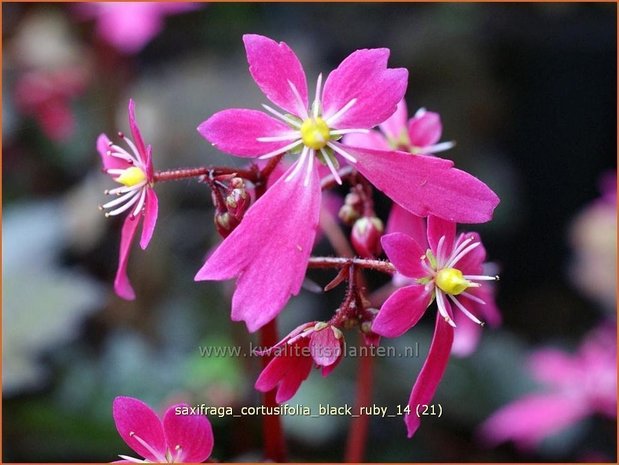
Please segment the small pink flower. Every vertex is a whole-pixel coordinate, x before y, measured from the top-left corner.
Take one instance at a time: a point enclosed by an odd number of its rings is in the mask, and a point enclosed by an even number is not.
[[[583,419],[596,414],[600,414],[609,418],[617,418],[617,344],[615,322],[589,333],[576,354],[570,354],[560,350],[549,348],[536,351],[529,360],[529,369],[532,375],[543,387],[543,391],[529,394],[501,408],[483,423],[479,432],[483,440],[491,446],[506,441],[514,441],[522,450],[532,450],[545,438],[554,435]]]
[[[104,133],[99,136],[97,142],[97,148],[102,160],[104,171],[122,186],[106,191],[106,195],[116,195],[116,198],[99,207],[106,211],[105,216],[115,216],[129,211],[122,227],[119,262],[114,287],[117,294],[124,299],[131,300],[135,299],[135,293],[131,285],[126,272],[129,253],[136,231],[142,217],[143,221],[140,245],[142,249],[146,249],[152,237],[158,214],[158,199],[153,189],[154,181],[154,175],[151,146],[145,146],[135,118],[135,101],[129,100],[129,121],[131,133],[135,143],[120,132],[119,136],[127,143],[128,150],[112,143]]]
[[[76,10],[79,15],[85,18],[95,18],[97,23],[96,28],[97,34],[120,51],[128,54],[137,53],[158,34],[163,27],[163,19],[169,15],[198,9],[200,5],[192,3],[140,2],[95,2],[76,4]]]
[[[408,116],[406,103],[403,98],[398,104],[396,112],[386,121],[379,125],[380,131],[373,130],[366,134],[352,134],[345,137],[346,144],[385,150],[396,149],[418,155],[426,155],[447,150],[455,146],[453,142],[439,142],[442,132],[442,126],[441,119],[438,113],[428,111],[424,108],[420,108],[411,119],[407,121]]]
[[[495,276],[482,275],[486,253],[476,233],[461,234],[456,238],[456,224],[429,215],[427,223],[427,234],[415,238],[402,233],[386,234],[381,240],[386,254],[396,267],[397,271],[414,282],[397,290],[385,301],[373,323],[372,330],[381,336],[398,337],[416,324],[423,315],[432,301],[436,300],[438,310],[434,336],[428,356],[414,386],[408,403],[411,413],[404,416],[410,438],[421,424],[416,413],[418,405],[429,404],[444,373],[454,340],[454,328],[469,320],[479,325],[485,324],[478,318],[498,319],[498,313],[492,300],[492,294],[480,282],[495,280]],[[453,305],[459,310],[458,316],[454,316]]]
[[[117,430],[127,445],[145,459],[141,460],[131,457],[120,455],[124,461],[137,463],[144,462],[169,463],[201,463],[210,457],[213,447],[213,436],[211,424],[204,415],[188,413],[191,409],[187,404],[181,404],[173,405],[167,409],[161,421],[153,410],[143,402],[137,399],[129,397],[116,397],[113,403],[113,415]]]
[[[256,389],[263,392],[267,392],[277,387],[276,400],[279,403],[285,402],[294,396],[303,381],[307,379],[314,363],[319,367],[322,367],[322,376],[328,376],[342,358],[344,341],[342,332],[335,327],[323,322],[311,322],[299,326],[275,346],[264,353],[274,354],[274,357],[261,373],[255,384]]]
[[[330,73],[322,88],[322,74],[318,78],[314,101],[309,104],[306,76],[297,57],[287,45],[259,35],[245,35],[244,39],[251,75],[268,98],[284,112],[263,105],[270,114],[248,109],[230,109],[218,112],[198,127],[200,134],[221,150],[236,156],[267,159],[289,152],[300,156],[288,170],[248,211],[240,225],[228,236],[197,273],[195,280],[222,280],[239,277],[232,304],[232,320],[245,321],[250,331],[254,331],[270,321],[279,313],[290,297],[300,291],[319,219],[321,190],[318,165],[322,164],[329,168],[337,182],[341,182],[337,169],[340,161],[353,165],[374,185],[410,211],[422,215],[431,213],[462,222],[483,222],[489,220],[498,202],[496,195],[484,184],[466,173],[452,168],[452,162],[431,157],[412,157],[402,152],[376,150],[349,146],[339,141],[344,134],[363,133],[386,119],[394,112],[406,89],[408,72],[404,69],[387,69],[389,49],[367,49],[355,51]]]

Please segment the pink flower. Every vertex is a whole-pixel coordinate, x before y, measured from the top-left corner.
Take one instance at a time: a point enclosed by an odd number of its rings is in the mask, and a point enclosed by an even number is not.
[[[558,433],[573,424],[587,417],[598,414],[611,418],[617,418],[617,373],[616,369],[617,357],[616,329],[614,322],[590,333],[581,345],[577,353],[570,354],[560,350],[549,348],[536,351],[529,360],[529,369],[532,375],[544,388],[542,392],[529,394],[501,408],[485,421],[479,431],[481,436],[490,445],[512,440],[523,450],[529,450],[535,447],[545,438]]]
[[[99,208],[107,210],[106,217],[113,216],[129,211],[122,226],[119,262],[114,287],[117,294],[124,299],[131,300],[135,299],[135,293],[130,283],[126,272],[129,253],[136,231],[142,217],[143,221],[140,245],[142,249],[146,249],[152,237],[158,214],[158,199],[153,189],[154,177],[151,146],[145,146],[135,118],[135,101],[129,100],[129,121],[131,133],[135,143],[120,132],[119,136],[126,142],[129,150],[124,149],[117,145],[113,144],[104,133],[99,136],[97,142],[97,148],[102,159],[103,170],[122,186],[106,191],[106,194],[118,196],[115,199],[104,204]]]
[[[414,283],[398,289],[385,301],[373,323],[372,330],[381,336],[398,337],[417,323],[432,301],[436,300],[438,310],[434,337],[426,360],[412,391],[408,404],[411,413],[404,416],[410,438],[419,426],[420,420],[416,413],[418,405],[429,404],[444,373],[454,340],[454,327],[464,325],[467,319],[479,325],[485,324],[478,318],[498,319],[498,313],[492,300],[492,295],[480,282],[498,279],[493,276],[481,275],[486,254],[477,233],[461,234],[456,238],[456,224],[429,215],[427,223],[427,235],[415,238],[402,233],[386,234],[382,239],[382,244],[387,256],[403,276],[414,279]],[[453,305],[461,312],[454,317]]]
[[[406,103],[403,98],[398,104],[396,112],[388,119],[378,126],[381,131],[373,130],[366,134],[353,134],[345,136],[345,140],[348,145],[387,150],[394,149],[403,151],[418,155],[425,155],[448,150],[454,146],[454,142],[446,142],[438,143],[442,133],[442,123],[438,113],[428,111],[424,108],[420,108],[411,119],[407,121],[408,116]]]
[[[131,457],[120,455],[126,462],[189,463],[197,463],[205,461],[211,454],[213,447],[213,435],[211,425],[208,419],[204,415],[191,413],[191,408],[185,404],[179,404],[169,407],[163,416],[163,420],[159,419],[157,415],[150,407],[140,400],[129,397],[116,397],[113,403],[113,415],[117,430],[127,445],[146,460],[142,460]]]
[[[168,15],[189,11],[199,8],[198,4],[189,3],[141,2],[101,2],[78,4],[76,9],[79,15],[85,18],[96,18],[97,24],[96,28],[97,34],[120,51],[129,54],[138,52],[159,33],[163,26],[163,18]]]
[[[306,77],[298,58],[288,46],[259,35],[245,35],[244,39],[251,75],[268,98],[284,112],[263,105],[276,118],[259,111],[244,109],[229,109],[217,113],[199,126],[198,131],[217,148],[232,155],[265,159],[288,152],[299,154],[299,158],[288,170],[248,211],[240,225],[228,236],[196,275],[196,280],[222,280],[239,277],[232,304],[232,320],[245,321],[250,331],[254,331],[273,319],[281,310],[291,296],[299,293],[318,222],[321,195],[318,163],[326,165],[340,183],[337,168],[340,161],[352,164],[377,187],[406,208],[420,215],[431,213],[463,222],[481,222],[489,220],[499,199],[488,187],[468,174],[452,168],[452,162],[428,157],[411,157],[403,153],[352,147],[338,142],[342,135],[363,132],[389,118],[404,95],[408,74],[406,69],[387,69],[388,49],[370,49],[358,50],[345,59],[327,78],[322,89],[322,74],[318,78],[314,102],[309,105]]]
[[[256,389],[262,392],[267,392],[277,387],[276,400],[279,403],[285,402],[294,396],[303,381],[307,379],[314,363],[322,369],[322,376],[328,376],[342,358],[344,341],[342,332],[335,327],[323,322],[311,322],[299,326],[275,346],[264,353],[274,354],[274,357],[261,373],[255,384]]]

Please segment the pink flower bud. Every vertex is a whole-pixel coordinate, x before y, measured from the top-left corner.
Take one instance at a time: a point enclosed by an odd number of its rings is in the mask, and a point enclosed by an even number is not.
[[[244,182],[242,178],[236,177],[231,179],[230,184],[230,189],[225,199],[226,206],[228,211],[236,220],[240,221],[243,217],[245,212],[249,206],[250,202],[250,197],[246,190]]]
[[[356,252],[363,258],[373,258],[379,255],[382,251],[380,239],[384,230],[382,221],[376,217],[364,217],[356,221],[352,229],[351,236],[352,244]]]

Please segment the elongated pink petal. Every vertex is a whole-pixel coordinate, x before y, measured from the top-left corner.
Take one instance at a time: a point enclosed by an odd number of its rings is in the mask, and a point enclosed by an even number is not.
[[[142,228],[142,232],[140,242],[141,249],[146,249],[152,237],[158,216],[158,199],[155,191],[151,188],[147,188],[146,195],[144,217]]]
[[[429,215],[427,221],[427,235],[429,244],[432,251],[435,255],[437,254],[438,244],[443,235],[445,238],[442,248],[442,256],[447,257],[450,255],[454,247],[455,236],[456,232],[456,225],[454,222],[445,220],[441,218],[431,215]]]
[[[438,113],[426,111],[422,115],[411,118],[408,125],[408,129],[411,145],[422,148],[435,144],[439,141],[442,133],[442,125],[440,116]]]
[[[218,149],[230,154],[241,157],[255,157],[269,153],[290,144],[294,140],[274,142],[259,142],[257,138],[277,136],[291,132],[291,128],[285,124],[259,111],[246,109],[228,109],[216,113],[198,126],[198,132]]]
[[[128,108],[129,112],[129,123],[133,141],[137,148],[142,162],[146,164],[147,153],[146,148],[141,133],[137,124],[135,113],[135,103],[133,99],[130,99]]]
[[[142,401],[134,398],[133,397],[116,397],[113,403],[113,416],[118,432],[125,442],[139,455],[152,462],[158,462],[165,461],[166,443],[164,432],[161,421],[152,409]],[[135,438],[137,436],[150,447],[150,450],[139,441]]]
[[[478,233],[475,232],[471,233],[466,233],[459,236],[458,242],[462,242],[464,239],[473,238],[471,243],[480,242],[479,246],[472,250],[459,260],[456,267],[461,270],[465,274],[483,274],[483,265],[486,259],[486,251]]]
[[[117,295],[127,300],[135,300],[135,294],[127,275],[127,266],[130,251],[137,228],[139,224],[139,218],[134,218],[130,215],[127,215],[122,226],[119,258],[119,262],[114,284],[114,288]]]
[[[414,284],[396,290],[385,302],[382,306],[372,325],[372,331],[382,336],[389,337],[397,337],[403,334],[409,329],[415,325],[424,314],[430,302],[431,294],[423,285]]]
[[[151,145],[146,146],[145,165],[147,178],[150,183],[154,182],[154,168],[152,158],[152,149]]]
[[[427,358],[417,379],[411,393],[408,404],[410,408],[410,413],[405,416],[405,421],[408,431],[408,438],[412,437],[420,425],[420,417],[417,415],[418,407],[422,405],[427,405],[431,403],[439,383],[443,376],[449,359],[454,336],[454,328],[451,326],[437,313],[434,336],[431,344]],[[449,302],[445,302],[446,306],[449,306]]]
[[[390,140],[399,140],[403,133],[407,132],[407,121],[408,113],[405,99],[403,98],[397,105],[395,113],[378,126]],[[350,145],[356,145],[351,143]]]
[[[354,105],[332,125],[336,128],[371,128],[384,121],[396,111],[396,106],[404,96],[408,80],[408,71],[403,68],[387,69],[387,61],[390,53],[387,48],[357,50],[347,57],[338,67],[330,73],[325,82],[322,101],[324,109],[323,113],[326,120],[347,105],[352,99],[356,99]]]
[[[185,404],[180,404],[169,407],[164,415],[163,422],[163,426],[168,447],[175,462],[194,463],[204,462],[210,455],[212,451],[214,442],[212,428],[210,422],[204,415],[196,414],[176,414],[182,412],[182,407],[189,407]]]
[[[383,134],[376,130],[371,130],[367,133],[353,133],[345,135],[342,140],[342,143],[356,147],[364,147],[382,150],[390,150],[391,148],[387,140]]]
[[[539,444],[541,440],[556,433],[573,424],[589,413],[585,404],[575,400],[571,397],[557,394],[545,394],[537,395],[533,394],[522,398],[511,403],[500,409],[484,422],[479,431],[480,436],[490,445],[495,445],[502,442],[511,440],[524,449],[530,449]]]
[[[299,293],[304,278],[318,223],[321,197],[318,174],[314,166],[308,186],[304,186],[305,172],[299,174],[287,183],[286,179],[296,163],[254,204],[250,207],[241,223],[222,243],[208,259],[196,276],[195,280],[222,280],[238,277],[232,304],[232,320],[245,321],[250,332],[255,331],[273,319],[285,305],[291,296]]]
[[[386,228],[386,234],[398,232],[404,233],[411,237],[421,246],[423,250],[427,250],[427,234],[426,221],[421,217],[413,214],[406,210],[395,202],[392,206],[389,216]]]
[[[340,339],[337,339],[334,332],[329,326],[319,331],[317,331],[311,334],[309,346],[312,357],[315,363],[320,366],[326,367],[335,363],[342,353]]]
[[[421,257],[425,254],[425,250],[419,245],[415,239],[403,233],[393,233],[381,237],[381,243],[389,260],[393,262],[399,273],[411,278],[422,278],[428,274],[422,264]]]
[[[407,210],[420,216],[434,215],[447,220],[459,223],[481,223],[491,220],[494,209],[499,204],[499,199],[493,191],[481,181],[467,173],[452,167],[453,162],[435,157],[407,154],[403,152],[389,152],[345,146],[345,150],[359,161],[354,165],[371,183]]]
[[[278,43],[270,38],[253,34],[245,34],[243,38],[246,50],[250,73],[259,87],[272,102],[294,115],[301,116],[308,110],[308,93],[305,73],[300,62],[295,54],[285,42]],[[289,82],[294,85],[302,100],[302,105],[295,96]]]
[[[125,169],[131,166],[128,162],[122,159],[108,155],[110,139],[104,134],[100,134],[97,140],[97,149],[101,157],[103,168],[104,170],[113,169]]]

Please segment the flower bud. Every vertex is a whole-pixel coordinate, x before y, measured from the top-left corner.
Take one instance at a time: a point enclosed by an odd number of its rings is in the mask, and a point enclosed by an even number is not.
[[[250,197],[246,189],[245,184],[242,178],[236,177],[231,179],[230,184],[230,188],[225,199],[226,207],[229,213],[239,222],[243,217],[245,212],[249,206],[250,202]]]
[[[214,217],[214,222],[218,233],[224,238],[225,238],[238,226],[239,222],[234,216],[227,212],[221,213],[216,213]]]
[[[380,243],[380,239],[384,230],[382,221],[376,217],[364,217],[356,221],[352,229],[351,236],[352,244],[356,252],[363,258],[374,258],[382,253],[382,248]]]
[[[357,193],[352,192],[346,195],[344,205],[340,209],[338,215],[344,224],[353,225],[356,220],[361,216],[362,210],[362,201],[360,197]]]

